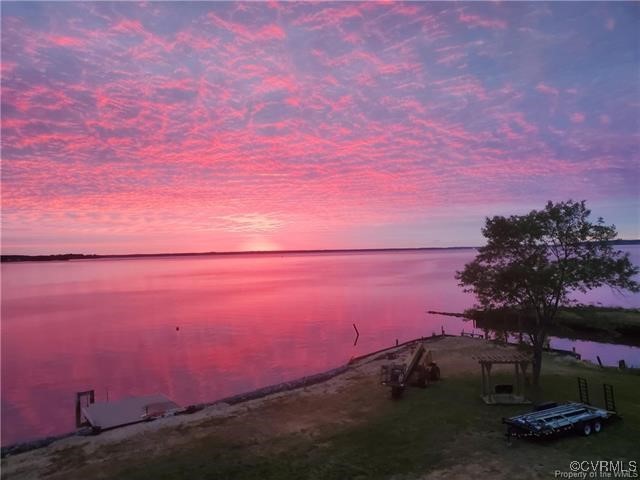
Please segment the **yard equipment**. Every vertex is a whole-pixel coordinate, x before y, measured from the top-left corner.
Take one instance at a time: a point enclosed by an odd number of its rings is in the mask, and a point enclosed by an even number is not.
[[[408,365],[402,364],[389,364],[381,366],[381,384],[387,386],[391,387],[391,396],[396,399],[401,397],[407,385],[412,385],[424,388],[429,383],[440,379],[440,370],[436,363],[433,361],[431,351],[427,351],[421,342],[414,351],[410,361]]]
[[[381,384],[387,386],[391,387],[391,394],[392,398],[400,398],[405,387],[405,380],[406,366],[398,364],[390,364],[381,366]]]

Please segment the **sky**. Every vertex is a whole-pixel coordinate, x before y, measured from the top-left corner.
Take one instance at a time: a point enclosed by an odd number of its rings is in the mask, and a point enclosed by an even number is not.
[[[640,237],[640,3],[531,2],[451,3],[214,3],[2,2],[2,127],[2,254],[88,253],[129,253],[482,245],[481,227],[487,216],[525,213],[550,201],[586,200],[594,215],[616,225],[622,239]]]

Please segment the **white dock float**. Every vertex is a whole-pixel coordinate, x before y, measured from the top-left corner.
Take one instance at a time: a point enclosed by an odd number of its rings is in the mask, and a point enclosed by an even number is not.
[[[145,396],[124,398],[119,400],[108,402],[96,402],[82,407],[82,415],[92,426],[103,430],[145,421],[151,419],[174,414],[182,410],[180,406],[162,394],[154,394]]]

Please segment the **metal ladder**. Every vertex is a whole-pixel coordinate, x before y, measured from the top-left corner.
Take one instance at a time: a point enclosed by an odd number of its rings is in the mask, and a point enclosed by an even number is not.
[[[612,412],[617,412],[616,407],[615,399],[613,390],[613,386],[609,384],[603,384],[604,401],[605,405],[605,409]]]
[[[586,379],[582,377],[577,377],[578,383],[578,388],[580,400],[580,402],[586,404],[590,405],[589,394],[588,384]]]

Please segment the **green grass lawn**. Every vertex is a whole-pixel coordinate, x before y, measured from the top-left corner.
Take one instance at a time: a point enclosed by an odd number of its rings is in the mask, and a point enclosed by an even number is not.
[[[547,360],[543,382],[545,400],[577,400],[576,375],[588,378],[592,404],[602,405],[602,382],[614,385],[617,405],[623,420],[606,425],[601,433],[589,437],[569,436],[543,443],[519,440],[510,445],[505,440],[501,418],[529,410],[526,406],[486,406],[479,397],[479,375],[468,375],[446,378],[441,382],[426,389],[409,389],[402,400],[389,402],[381,412],[364,422],[330,433],[311,436],[296,434],[275,438],[267,448],[257,448],[250,440],[230,443],[216,436],[207,437],[198,442],[155,458],[138,458],[134,463],[110,465],[107,476],[120,479],[169,479],[178,478],[201,479],[342,479],[415,478],[434,470],[440,470],[466,464],[498,464],[498,473],[510,472],[521,477],[553,478],[553,470],[567,470],[571,460],[640,460],[637,442],[640,438],[640,375],[573,365],[565,366]],[[386,391],[380,389],[371,395],[387,395]]]

